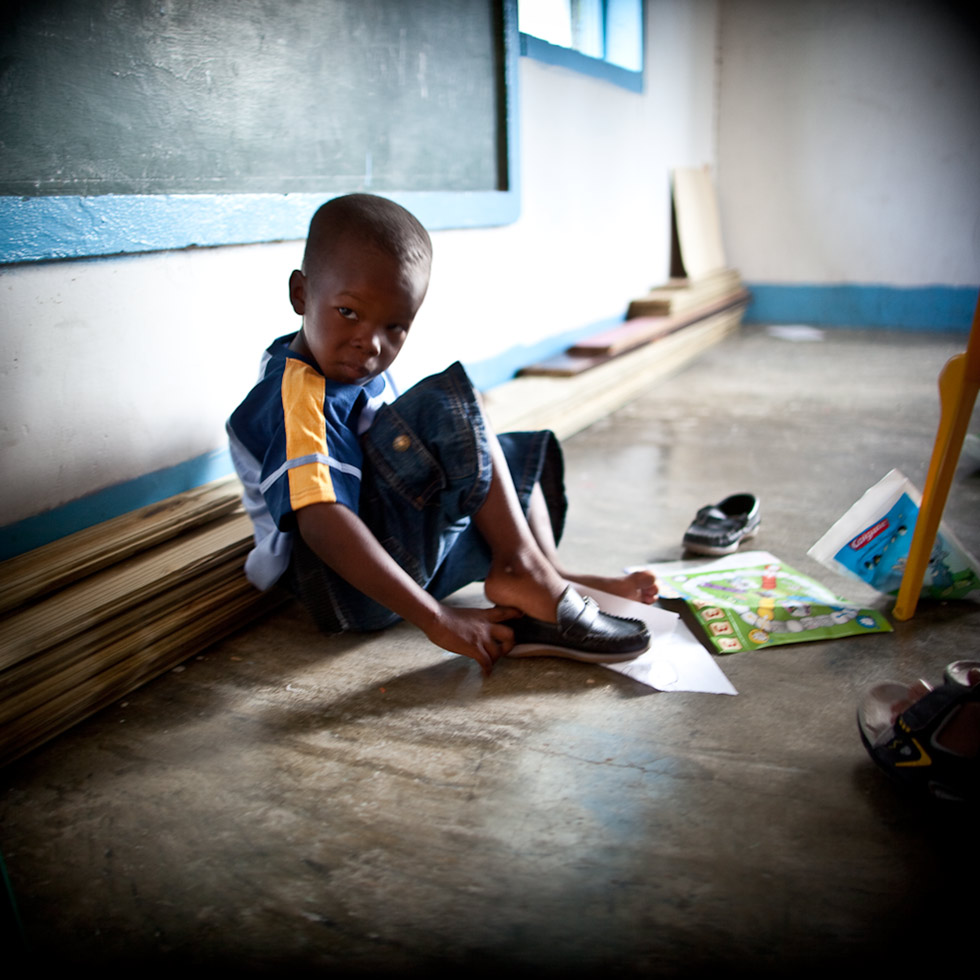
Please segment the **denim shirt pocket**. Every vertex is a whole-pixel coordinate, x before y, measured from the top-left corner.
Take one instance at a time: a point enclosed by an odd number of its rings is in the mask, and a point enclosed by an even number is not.
[[[379,410],[369,430],[370,439],[362,439],[362,446],[367,463],[366,470],[375,474],[380,481],[385,483],[415,509],[420,511],[447,487],[446,477],[441,466],[406,422],[391,405],[383,405]]]

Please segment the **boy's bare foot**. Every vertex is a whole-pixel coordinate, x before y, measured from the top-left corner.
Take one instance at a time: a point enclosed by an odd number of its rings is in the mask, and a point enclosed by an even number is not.
[[[545,562],[541,566],[529,567],[516,561],[493,561],[485,581],[484,592],[487,598],[496,605],[514,607],[526,615],[547,622],[555,623],[557,616],[557,603],[568,584],[549,563]]]
[[[591,588],[645,604],[651,604],[657,599],[658,589],[654,575],[647,570],[638,570],[622,576],[568,575],[567,579],[554,569],[536,572],[518,569],[515,565],[502,563],[492,565],[487,577],[484,590],[488,599],[497,605],[512,606],[537,619],[553,623],[556,618],[556,605],[567,583],[586,590]]]
[[[571,583],[587,589],[591,588],[645,604],[652,604],[658,596],[658,588],[654,574],[645,570],[638,570],[622,576],[602,576],[569,574],[568,579]]]

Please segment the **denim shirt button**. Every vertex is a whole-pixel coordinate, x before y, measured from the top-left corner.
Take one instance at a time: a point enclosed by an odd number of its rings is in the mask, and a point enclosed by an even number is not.
[[[396,437],[393,442],[392,445],[395,451],[401,453],[409,449],[411,444],[411,440],[409,436],[403,434]]]

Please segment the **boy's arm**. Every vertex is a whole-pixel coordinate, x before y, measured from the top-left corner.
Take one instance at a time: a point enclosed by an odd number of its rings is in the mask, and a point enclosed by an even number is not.
[[[513,633],[501,621],[521,615],[518,610],[501,607],[486,609],[455,608],[441,603],[423,589],[394,561],[363,521],[345,505],[338,503],[316,503],[298,510],[296,516],[299,533],[316,555],[353,586],[401,617],[419,627],[433,643],[449,651],[471,657],[488,673],[497,659],[509,652],[513,645]]]

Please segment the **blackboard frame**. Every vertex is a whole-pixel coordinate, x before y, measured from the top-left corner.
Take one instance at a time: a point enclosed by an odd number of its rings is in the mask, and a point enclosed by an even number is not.
[[[169,250],[303,239],[313,210],[338,191],[320,193],[181,194],[70,196],[0,196],[0,264],[28,263]],[[497,0],[501,4],[503,117],[501,121],[504,169],[501,189],[482,191],[381,191],[411,210],[430,230],[498,226],[516,222],[520,209],[517,102],[520,42],[517,24],[517,0]]]

